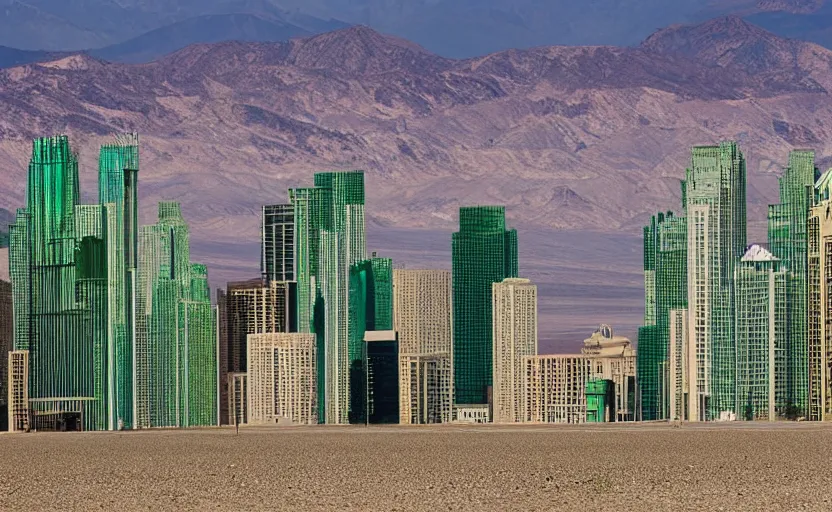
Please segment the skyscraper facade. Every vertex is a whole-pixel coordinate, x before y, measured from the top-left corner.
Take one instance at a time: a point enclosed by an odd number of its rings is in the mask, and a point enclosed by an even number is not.
[[[158,222],[154,225],[142,227],[140,234],[140,250],[142,255],[139,271],[138,318],[142,333],[137,344],[137,357],[140,397],[137,415],[142,420],[138,427],[182,427],[218,424],[218,353],[215,312],[211,306],[205,265],[190,263],[189,232],[178,203],[162,202],[159,206]]]
[[[295,265],[294,242],[295,235],[294,208],[293,204],[263,205],[261,227],[261,271],[265,281],[295,281]]]
[[[687,408],[690,389],[689,382],[696,382],[697,354],[688,350],[688,309],[674,309],[669,312],[669,372],[668,383],[669,419],[676,421],[689,418]]]
[[[34,140],[29,170],[26,208],[19,210],[15,224],[10,227],[10,272],[14,305],[15,333],[15,348],[28,356],[29,387],[28,398],[34,428],[80,428],[88,430],[110,428],[115,409],[110,382],[111,357],[109,340],[100,329],[108,313],[106,305],[106,236],[103,229],[91,225],[89,235],[79,239],[76,218],[79,202],[78,162],[66,136]]]
[[[6,421],[8,417],[7,413],[8,401],[8,354],[13,348],[13,305],[12,298],[11,283],[0,280],[0,430],[7,430]]]
[[[367,397],[370,391],[367,387],[368,381],[368,354],[365,333],[379,331],[384,332],[393,330],[393,306],[392,259],[376,257],[374,252],[372,258],[355,263],[350,269],[349,292],[349,385],[350,393],[349,422],[361,424],[368,422]],[[389,389],[395,388],[399,383],[394,378],[395,382],[386,383]],[[378,343],[374,347],[382,347]]]
[[[494,423],[514,423],[522,421],[525,396],[524,390],[523,357],[537,355],[538,338],[537,321],[537,288],[529,279],[509,278],[492,285],[493,295],[493,418]]]
[[[245,372],[247,368],[246,349],[247,335],[252,334],[290,332],[294,330],[296,313],[294,297],[296,290],[294,283],[282,281],[265,282],[259,278],[254,280],[228,283],[226,298],[226,315],[228,327],[227,349],[229,361],[229,372]]]
[[[690,350],[697,354],[696,369],[696,381],[690,383],[688,406],[689,419],[697,421],[719,418],[723,413],[734,414],[736,385],[736,348],[734,332],[734,268],[746,249],[746,162],[735,142],[725,142],[717,146],[693,147],[691,168],[687,170],[684,191],[688,244],[688,319]]]
[[[808,407],[809,367],[808,358],[807,281],[807,229],[809,212],[814,202],[814,185],[820,174],[814,162],[815,158],[814,151],[799,150],[790,152],[788,165],[779,181],[781,203],[769,206],[768,217],[768,239],[771,252],[777,257],[788,274],[789,299],[788,304],[789,328],[785,351],[788,368],[785,377],[789,380],[786,384],[788,406],[791,410],[790,415],[806,416]]]
[[[737,385],[735,410],[738,417],[748,421],[757,420],[773,421],[779,416],[785,415],[789,398],[788,393],[787,367],[789,331],[788,302],[788,274],[781,266],[781,261],[760,245],[752,245],[735,269],[736,329]]]
[[[138,240],[137,197],[137,183],[139,167],[139,143],[137,134],[126,134],[117,137],[114,143],[102,146],[99,158],[99,203],[104,206],[106,218],[108,307],[107,334],[110,346],[109,386],[113,409],[114,421],[129,429],[133,424],[133,412],[136,406],[134,394],[135,298]]]
[[[382,331],[366,331],[364,339],[365,344],[363,366],[366,370],[366,390],[365,405],[363,413],[366,414],[366,422],[370,424],[396,424],[400,422],[399,414],[398,343],[395,331],[389,330]]]
[[[8,353],[7,357],[8,369],[8,420],[9,430],[13,432],[27,431],[30,427],[29,400],[29,354],[27,350],[15,350]]]
[[[809,382],[808,419],[812,421],[832,421],[832,370],[832,312],[829,307],[832,296],[832,221],[832,199],[829,194],[832,189],[832,174],[828,170],[818,182],[815,192],[816,201],[809,214],[808,229],[808,260],[807,264],[808,282],[807,291],[808,313],[808,366]]]
[[[300,332],[314,332],[317,336],[319,421],[332,424],[341,424],[349,422],[350,381],[349,337],[356,328],[349,323],[359,320],[351,316],[349,285],[352,265],[367,259],[364,211],[364,175],[362,171],[319,173],[314,176],[314,188],[291,189],[290,194],[295,216],[295,242],[296,274],[298,285],[298,323]]]
[[[226,290],[218,288],[216,292],[217,320],[218,370],[218,377],[220,386],[219,391],[219,425],[225,425],[232,424],[232,414],[234,411],[234,403],[231,398],[235,384],[234,380],[229,378],[229,373],[232,371],[229,362],[229,341],[228,318],[228,303]]]
[[[684,308],[687,302],[687,220],[683,217],[675,217],[670,212],[652,217],[650,225],[644,228],[645,325],[639,329],[638,346],[639,353],[637,375],[638,398],[640,415],[639,419],[649,421],[668,417],[667,384],[669,333],[668,315],[671,309]]]
[[[248,422],[254,424],[286,422],[305,425],[317,423],[316,388],[316,344],[315,335],[310,333],[269,333],[269,334],[249,334],[247,346],[249,366],[247,377],[248,409],[247,418]]]
[[[488,404],[488,391],[492,382],[493,336],[492,311],[492,284],[509,277],[517,277],[518,272],[517,231],[506,229],[505,208],[501,206],[479,206],[460,208],[460,231],[453,234],[452,245],[455,404]]]
[[[610,405],[614,421],[633,421],[636,416],[636,351],[629,339],[623,336],[616,335],[611,325],[603,324],[588,338],[584,340],[581,351],[583,355],[593,356],[593,366],[594,378],[613,382],[614,400]]]
[[[438,270],[416,270],[394,269],[393,277],[394,330],[398,332],[399,348],[399,390],[400,422],[406,424],[446,423],[452,420],[453,392],[453,336],[452,313],[452,280],[450,271]]]

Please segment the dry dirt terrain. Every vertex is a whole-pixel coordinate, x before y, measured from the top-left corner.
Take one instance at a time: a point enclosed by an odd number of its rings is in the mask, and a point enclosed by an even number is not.
[[[238,436],[232,429],[114,433],[0,435],[0,510],[388,510],[832,510],[832,427],[806,424],[747,425],[735,424],[718,426],[614,425],[595,427],[433,427],[241,429]]]

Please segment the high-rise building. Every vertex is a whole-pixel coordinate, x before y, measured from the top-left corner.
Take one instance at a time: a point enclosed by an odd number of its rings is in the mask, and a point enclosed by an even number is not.
[[[221,424],[227,424],[230,418],[227,406],[229,398],[235,391],[226,387],[230,384],[237,385],[236,382],[228,380],[227,376],[232,373],[238,374],[247,372],[247,335],[297,331],[297,286],[295,282],[283,281],[269,281],[261,279],[254,279],[249,281],[227,283],[227,291],[218,290],[218,299],[220,358],[222,365],[220,369],[221,395]]]
[[[615,412],[611,415],[617,421],[625,421],[633,419],[634,414],[632,406],[635,377],[636,354],[629,339],[615,335],[611,327],[604,325],[585,341],[581,355],[548,355],[528,356],[523,358],[525,398],[522,421],[537,423],[583,423],[587,421],[587,399],[586,394],[587,382],[594,380],[611,381],[614,385]]]
[[[652,217],[650,225],[644,228],[644,252],[645,308],[644,326],[639,329],[638,340],[637,397],[640,420],[653,420],[667,418],[669,413],[667,395],[669,331],[669,311],[687,307],[687,220],[683,217],[675,217],[669,212]]]
[[[263,205],[261,228],[261,270],[264,281],[295,281],[295,265],[294,242],[295,235],[294,208],[293,204]]]
[[[492,380],[493,337],[492,311],[492,284],[518,275],[517,230],[506,230],[505,208],[501,206],[478,206],[460,208],[460,230],[452,236],[453,303],[455,404],[487,404]]]
[[[0,279],[0,430],[7,430],[6,421],[8,417],[7,410],[9,393],[8,392],[8,354],[13,348],[13,312],[11,284]]]
[[[780,260],[784,269],[788,272],[789,285],[788,317],[789,324],[787,345],[785,352],[788,369],[786,376],[787,399],[790,416],[803,416],[807,414],[809,381],[808,372],[809,365],[808,361],[807,288],[807,228],[809,211],[814,201],[814,185],[820,174],[814,162],[815,156],[814,151],[800,150],[790,152],[789,163],[779,181],[780,189],[780,203],[769,206],[768,219],[768,239],[771,252]]]
[[[26,208],[18,210],[16,221],[10,228],[10,260],[15,328],[14,349],[28,355],[29,388],[27,397],[33,429],[94,429],[113,428],[112,421],[117,409],[112,385],[114,362],[112,338],[101,330],[107,316],[106,250],[107,234],[96,223],[95,209],[80,208],[79,201],[78,162],[66,136],[34,140],[29,170]]]
[[[217,318],[218,370],[218,377],[220,385],[219,394],[219,424],[224,425],[233,424],[231,415],[234,410],[231,397],[233,392],[232,387],[234,383],[233,379],[229,379],[229,374],[232,370],[229,363],[229,342],[228,319],[228,305],[227,294],[224,289],[218,288],[216,292]]]
[[[294,207],[296,275],[298,283],[298,323],[300,332],[314,332],[317,336],[319,421],[331,424],[343,424],[349,422],[350,378],[349,337],[356,328],[350,324],[358,319],[351,316],[349,285],[352,266],[366,259],[366,242],[364,208],[364,175],[362,171],[319,173],[314,176],[314,188],[290,189],[290,198]]]
[[[218,353],[215,312],[211,305],[205,265],[190,263],[189,232],[178,203],[162,202],[159,206],[158,223],[141,227],[137,299],[139,335],[137,341],[138,406],[137,415],[138,427],[182,427],[218,424]]]
[[[690,350],[696,354],[696,381],[689,383],[688,415],[691,421],[704,421],[735,413],[736,373],[734,270],[746,249],[746,161],[734,142],[725,142],[717,146],[693,147],[691,167],[687,171],[683,197],[688,226],[688,319]]]
[[[315,308],[320,307],[318,274],[320,258],[321,229],[328,214],[331,201],[331,189],[314,188],[297,188],[289,190],[289,197],[294,209],[295,229],[295,275],[298,285],[298,332],[316,333],[315,316]],[[319,386],[318,390],[320,397],[319,406],[323,407],[323,387]],[[319,359],[323,357],[323,351],[318,350]],[[317,327],[322,330],[322,325]]]
[[[832,198],[829,193],[832,188],[832,172],[827,171],[816,184],[816,201],[809,214],[808,229],[808,284],[807,288],[808,316],[808,350],[809,386],[808,419],[812,421],[832,421],[832,353],[832,310],[828,307],[832,299],[832,232]]]
[[[406,424],[446,423],[452,421],[453,393],[453,367],[452,284],[451,272],[442,270],[416,270],[394,269],[393,277],[394,330],[398,332],[399,348],[399,388],[400,422]]]
[[[687,408],[690,389],[689,383],[696,380],[697,357],[695,353],[689,351],[687,319],[688,321],[688,309],[674,309],[669,312],[669,359],[668,386],[669,414],[668,419],[674,420],[683,420],[689,417]],[[640,348],[639,349],[639,358],[641,357]]]
[[[776,417],[785,415],[789,400],[787,370],[789,324],[788,323],[789,282],[786,270],[782,268],[780,260],[758,245],[752,245],[748,250],[735,270],[736,326],[737,388],[735,409],[738,418],[746,420],[765,420],[774,421]]]
[[[529,279],[507,278],[501,282],[493,284],[493,409],[492,418],[495,423],[514,423],[522,421],[525,396],[523,366],[523,357],[537,355],[538,340],[537,309],[537,288]]]
[[[249,424],[286,422],[305,425],[317,423],[316,389],[316,340],[314,334],[306,333],[249,334],[247,344],[249,367],[247,378],[247,419]]]
[[[377,257],[374,252],[371,259],[358,262],[350,268],[349,296],[349,352],[350,406],[349,419],[350,423],[362,424],[367,422],[367,395],[370,391],[367,387],[367,347],[365,333],[375,331],[385,332],[393,329],[393,304],[392,259]],[[386,384],[392,388],[397,387],[398,381]],[[382,347],[377,344],[376,349]]]
[[[108,304],[107,333],[110,353],[109,382],[112,421],[131,429],[135,407],[134,382],[135,293],[138,241],[137,196],[137,183],[139,167],[139,143],[137,133],[117,136],[114,143],[102,146],[99,158],[99,202],[106,210],[105,231],[107,258]]]
[[[247,368],[246,353],[247,355],[246,343],[248,334],[259,334],[296,331],[295,308],[296,285],[292,282],[278,281],[265,282],[259,279],[228,283],[226,301],[228,330],[227,349],[229,356],[229,372],[245,372]]]

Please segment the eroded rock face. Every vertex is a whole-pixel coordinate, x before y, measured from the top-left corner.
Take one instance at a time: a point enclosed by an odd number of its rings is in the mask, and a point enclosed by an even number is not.
[[[832,118],[827,92],[832,86],[832,52],[812,44],[782,39],[739,19],[728,17],[693,26],[672,26],[653,35],[638,48],[554,47],[507,51],[475,59],[456,60],[439,57],[412,43],[357,27],[281,44],[235,42],[192,46],[156,62],[142,65],[109,64],[81,54],[0,71],[0,196],[9,211],[23,205],[30,138],[67,131],[79,149],[85,198],[94,199],[98,146],[114,132],[137,130],[142,136],[140,183],[143,221],[151,221],[157,199],[180,199],[196,236],[227,241],[257,241],[259,205],[286,201],[286,188],[308,183],[314,170],[361,167],[367,171],[369,223],[407,228],[453,229],[460,204],[502,203],[515,226],[637,233],[650,212],[678,208],[679,187],[692,145],[737,138],[749,159],[749,218],[763,217],[766,203],[776,201],[776,173],[793,145],[814,146],[821,153],[832,137],[827,120]]]

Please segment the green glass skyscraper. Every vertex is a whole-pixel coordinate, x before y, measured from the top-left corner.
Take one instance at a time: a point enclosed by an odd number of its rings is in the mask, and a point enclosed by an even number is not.
[[[34,428],[79,428],[90,430],[107,428],[108,390],[106,339],[103,329],[107,315],[107,303],[105,243],[99,208],[79,205],[78,163],[66,136],[35,139],[29,169],[26,208],[19,210],[15,224],[11,226],[10,271],[14,304],[15,350],[28,350],[30,359],[29,406],[33,412]]]
[[[393,331],[392,278],[392,260],[388,258],[377,258],[374,253],[373,258],[353,264],[350,271],[349,292],[350,321],[349,344],[350,372],[350,410],[349,417],[350,423],[361,424],[367,422],[367,346],[364,335],[369,331]],[[397,380],[388,384],[393,387],[398,384]]]
[[[164,202],[159,204],[159,218],[157,224],[141,227],[140,244],[138,309],[137,365],[140,427],[181,427],[214,425],[218,422],[217,397],[218,359],[215,313],[211,306],[205,265],[190,264],[189,231],[178,203]]]
[[[290,189],[290,199],[294,207],[296,276],[298,283],[298,323],[300,332],[315,332],[317,340],[319,422],[337,424],[349,423],[350,382],[349,333],[353,331],[349,289],[351,266],[366,259],[366,241],[364,211],[364,171],[317,173],[314,178],[314,188]]]
[[[518,277],[518,250],[516,230],[506,230],[505,207],[501,206],[460,207],[460,231],[452,235],[452,258],[455,404],[488,404],[488,392],[492,379],[493,337],[492,310],[492,283],[501,282],[507,277]]]
[[[650,225],[644,228],[645,313],[644,326],[639,329],[638,341],[637,380],[640,419],[645,421],[668,418],[670,404],[669,389],[669,311],[679,309],[685,309],[687,302],[687,220],[683,217],[675,217],[669,212],[652,217]]]
[[[780,189],[780,204],[770,205],[768,215],[768,238],[771,251],[781,262],[788,275],[789,297],[788,305],[789,333],[787,345],[785,349],[788,369],[787,398],[790,416],[804,416],[808,414],[809,363],[808,359],[807,288],[807,227],[810,209],[813,205],[814,185],[820,174],[814,162],[815,155],[812,150],[791,151],[789,158],[789,164],[779,181]]]
[[[735,333],[737,361],[736,404],[734,409],[738,417],[747,421],[758,420],[774,421],[778,417],[786,414],[789,400],[788,389],[787,343],[789,334],[788,309],[788,275],[778,259],[762,247],[753,244],[735,269],[736,329]]]
[[[688,241],[688,268],[689,350],[695,354],[695,382],[689,382],[688,415],[694,421],[717,419],[724,413],[735,413],[736,369],[734,270],[746,248],[746,162],[735,142],[724,142],[717,146],[693,147],[691,167],[687,171],[684,191]]]
[[[135,405],[134,394],[135,301],[134,295],[137,261],[138,240],[137,217],[137,183],[139,164],[139,145],[137,133],[117,136],[115,142],[101,147],[99,159],[99,202],[106,210],[106,228],[109,292],[108,315],[108,331],[110,362],[109,372],[112,424],[121,424],[126,428],[132,428]]]

